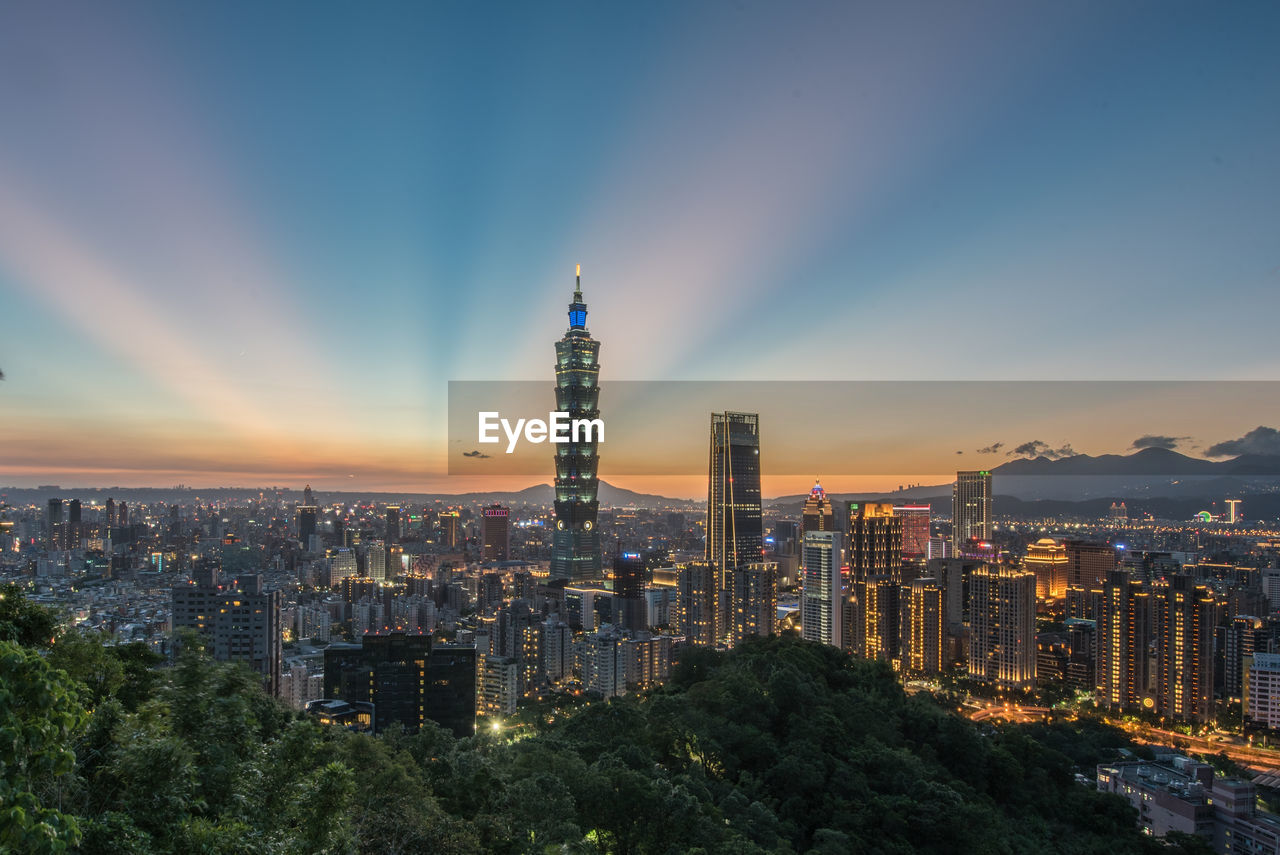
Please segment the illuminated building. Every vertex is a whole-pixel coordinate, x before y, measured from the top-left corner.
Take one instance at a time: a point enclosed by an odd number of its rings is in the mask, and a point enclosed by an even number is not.
[[[1154,708],[1155,702],[1149,690],[1150,678],[1150,650],[1153,622],[1151,597],[1140,581],[1121,570],[1111,570],[1103,587],[1103,598],[1098,621],[1098,640],[1097,671],[1098,691],[1102,704],[1113,709]]]
[[[802,511],[802,533],[813,531],[830,531],[834,529],[834,515],[832,503],[828,498],[819,483],[816,482],[804,503]]]
[[[65,549],[65,539],[62,502],[61,498],[50,498],[47,503],[46,520],[46,549],[51,551]]]
[[[455,511],[449,511],[440,514],[439,518],[442,534],[442,543],[449,548],[458,548],[461,538],[461,522],[459,513]]]
[[[348,547],[340,547],[327,550],[327,557],[329,564],[329,572],[328,585],[334,588],[338,587],[345,578],[358,575],[358,561],[355,551]]]
[[[485,561],[505,561],[509,559],[509,508],[494,504],[483,509],[481,534],[482,540],[483,557]]]
[[[553,536],[550,578],[578,582],[600,579],[603,573],[599,531],[596,527],[598,514],[598,444],[595,432],[585,430],[569,442],[555,444],[555,529]],[[586,327],[587,309],[581,291],[579,266],[573,301],[569,307],[569,329],[556,344],[556,411],[568,413],[570,421],[599,419],[599,342],[592,338]]]
[[[1025,569],[1034,573],[1036,578],[1036,595],[1040,600],[1057,599],[1065,596],[1067,583],[1068,560],[1065,546],[1052,538],[1043,538],[1028,546],[1024,564]]]
[[[373,705],[373,729],[376,734],[397,723],[412,733],[430,719],[459,737],[474,735],[476,702],[476,651],[474,647],[448,644],[432,644],[431,636],[393,634],[364,636],[359,644],[334,644],[324,650],[324,685],[326,698]]]
[[[990,541],[993,532],[992,509],[992,477],[990,472],[985,470],[957,471],[957,479],[953,487],[952,519],[953,525],[952,541],[956,554],[965,554],[965,546],[969,540]]]
[[[1180,574],[1158,582],[1154,585],[1158,674],[1156,706],[1161,714],[1182,720],[1207,721],[1214,714],[1214,632],[1217,616],[1217,605],[1208,587],[1196,586],[1192,577]]]
[[[895,516],[893,505],[888,503],[862,502],[849,502],[848,560],[851,579],[857,581],[864,580],[872,576],[884,575],[901,582],[902,567],[903,520]]]
[[[1123,524],[1128,522],[1128,511],[1125,503],[1122,501],[1119,503],[1112,502],[1109,511],[1109,517],[1112,522]]]
[[[970,628],[968,673],[971,678],[1005,690],[1034,690],[1036,673],[1035,592],[1036,579],[1033,573],[1005,566],[981,565],[973,571],[970,581]]]
[[[1225,503],[1227,507],[1227,517],[1226,521],[1230,524],[1234,525],[1241,520],[1239,510],[1242,500],[1238,499],[1226,499]]]
[[[199,567],[193,583],[175,586],[172,590],[172,626],[174,630],[186,628],[194,630],[205,640],[215,660],[245,662],[262,676],[267,692],[275,696],[281,689],[282,649],[281,609],[284,595],[280,590],[264,591],[262,575],[245,576],[229,586],[219,585],[216,564]]]
[[[761,561],[763,551],[763,538],[760,475],[759,414],[726,412],[710,414],[709,486],[706,537],[706,557],[716,570],[718,624],[716,634],[721,638],[730,631],[730,571],[734,566]]]
[[[1114,547],[1108,544],[1069,539],[1064,542],[1064,546],[1067,560],[1067,587],[1092,589],[1103,584],[1109,572],[1116,569],[1116,552]]]
[[[862,646],[861,653],[865,658],[891,662],[899,656],[899,626],[901,586],[893,578],[885,575],[876,575],[854,583],[857,593],[857,601],[863,622],[860,634]]]
[[[1262,618],[1249,615],[1236,615],[1225,626],[1220,628],[1223,672],[1222,691],[1227,698],[1240,698],[1244,690],[1244,669],[1246,660],[1260,652],[1266,653],[1269,638],[1266,623]]]
[[[68,549],[78,549],[82,544],[82,528],[81,503],[79,499],[71,499],[68,504],[64,546]]]
[[[946,663],[944,651],[946,639],[945,594],[943,587],[935,578],[922,577],[913,580],[910,587],[906,614],[907,629],[906,634],[907,649],[903,651],[904,669],[914,675],[933,676],[941,673]]]
[[[489,655],[484,658],[481,673],[481,681],[479,703],[482,714],[491,717],[506,717],[515,713],[519,696],[518,687],[519,668],[515,660],[507,656]]]
[[[718,623],[717,614],[718,598],[717,569],[708,562],[688,562],[677,567],[676,612],[675,622],[678,633],[684,635],[690,644],[710,646],[716,644]]]
[[[908,559],[929,558],[931,505],[894,505],[893,514],[903,520],[903,533],[902,556]]]
[[[1272,730],[1280,730],[1280,654],[1256,652],[1243,659],[1242,698],[1243,717],[1246,723]]]
[[[736,565],[730,572],[732,618],[730,628],[731,641],[735,645],[748,637],[773,635],[775,628],[777,609],[776,588],[777,564],[772,562],[755,562]]]
[[[367,546],[365,554],[365,575],[369,578],[378,582],[386,581],[387,555],[385,547],[382,541],[373,541]]]
[[[841,534],[831,531],[812,531],[804,536],[802,551],[803,562],[801,604],[801,636],[807,640],[842,648],[844,643],[843,634],[844,625],[842,580],[841,573],[844,554]]]

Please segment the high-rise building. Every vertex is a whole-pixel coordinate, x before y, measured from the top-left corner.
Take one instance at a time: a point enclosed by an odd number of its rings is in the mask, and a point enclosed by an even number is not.
[[[929,553],[931,506],[927,504],[905,504],[893,506],[893,515],[903,520],[903,535],[902,556],[908,559],[928,559]]]
[[[206,566],[198,569],[193,583],[175,586],[172,590],[172,625],[174,629],[192,628],[204,639],[214,658],[220,661],[242,661],[262,675],[268,692],[274,696],[281,690],[282,636],[281,611],[284,596],[280,590],[264,590],[262,575],[255,575],[239,578],[233,586],[219,585],[216,567]]]
[[[312,537],[316,534],[317,526],[317,508],[312,505],[300,505],[297,513],[298,527],[298,539],[305,551],[311,549]]]
[[[1154,590],[1158,671],[1156,706],[1161,714],[1183,720],[1206,721],[1214,714],[1214,630],[1217,620],[1217,605],[1210,588],[1195,585],[1193,577],[1178,574],[1155,583]]]
[[[58,498],[50,498],[47,503],[46,520],[46,549],[51,550],[60,550],[65,548],[65,538],[62,500]]]
[[[1240,511],[1242,500],[1238,499],[1226,499],[1225,503],[1227,507],[1227,517],[1226,521],[1230,524],[1234,525],[1241,520]]]
[[[304,489],[303,501],[302,504],[306,506],[314,506],[315,504],[313,491],[308,483]]]
[[[888,575],[873,575],[863,580],[854,582],[857,607],[862,619],[861,631],[857,635],[861,640],[861,653],[865,658],[893,662],[899,656],[901,596],[901,584]]]
[[[550,577],[575,582],[601,579],[602,561],[598,520],[598,441],[601,430],[591,429],[572,435],[569,442],[556,444],[555,471],[555,530],[553,535]],[[592,423],[602,429],[598,407],[600,343],[592,338],[586,327],[587,309],[581,290],[579,265],[573,298],[569,308],[569,328],[556,346],[556,411],[568,413],[570,422]]]
[[[1126,571],[1113,569],[1106,575],[1098,621],[1097,650],[1097,691],[1102,704],[1113,709],[1154,709],[1155,702],[1150,684],[1153,612],[1150,592]]]
[[[848,507],[849,520],[848,543],[848,561],[852,580],[861,581],[873,576],[886,576],[901,583],[902,565],[903,520],[895,515],[893,505],[888,503],[862,502],[849,502]]]
[[[1067,561],[1067,587],[1091,589],[1101,585],[1106,581],[1108,573],[1116,569],[1116,549],[1109,544],[1092,542],[1081,540],[1069,539],[1063,542]]]
[[[690,644],[710,646],[716,644],[718,620],[717,616],[718,598],[717,569],[708,562],[688,562],[677,567],[676,617],[675,621],[677,632],[685,636]]]
[[[450,548],[458,548],[461,541],[461,519],[458,511],[448,511],[440,514],[439,519],[441,528],[443,545]]]
[[[990,471],[982,470],[957,471],[957,479],[954,485],[952,513],[953,528],[952,541],[956,554],[964,554],[969,541],[990,541],[993,530],[992,476]]]
[[[747,638],[755,636],[768,636],[774,634],[777,614],[776,581],[778,565],[774,562],[755,562],[737,565],[730,571],[731,583],[731,607],[732,611],[730,633],[732,643],[736,645]]]
[[[1024,564],[1025,569],[1036,574],[1036,594],[1038,598],[1044,600],[1061,598],[1065,596],[1069,563],[1065,546],[1052,538],[1041,538],[1035,543],[1028,546]]]
[[[632,631],[648,629],[647,604],[645,599],[646,573],[645,561],[639,552],[621,552],[615,558],[613,564],[613,585],[615,604],[615,613],[622,629]]]
[[[906,649],[903,656],[905,669],[908,673],[925,676],[933,676],[941,673],[946,664],[945,648],[946,638],[945,590],[938,580],[926,576],[912,580],[906,612],[907,629],[906,636]]]
[[[401,515],[401,507],[398,505],[387,505],[385,511],[385,541],[388,545],[397,544],[400,542],[402,536]]]
[[[1280,728],[1280,654],[1270,654],[1258,651],[1243,660],[1242,701],[1243,718],[1247,723],[1274,731]]]
[[[805,502],[802,511],[802,533],[813,531],[830,531],[834,529],[834,513],[832,504],[819,482],[816,482]]]
[[[844,622],[844,598],[841,571],[843,564],[843,537],[835,531],[812,531],[805,534],[802,550],[803,565],[801,603],[801,631],[804,639],[841,648],[844,644],[843,634]]]
[[[396,723],[414,732],[430,719],[460,737],[474,735],[476,703],[476,649],[472,646],[433,644],[430,635],[391,634],[363,636],[360,644],[335,644],[325,649],[324,688],[326,698],[373,704],[374,732],[381,732]]]
[[[1241,698],[1244,688],[1244,667],[1247,659],[1257,653],[1267,652],[1268,634],[1265,621],[1259,617],[1248,615],[1236,615],[1220,630],[1222,634],[1222,663],[1223,667],[1222,692],[1228,698]]]
[[[365,553],[365,576],[377,582],[385,581],[388,577],[387,572],[387,552],[383,541],[372,541],[368,546]]]
[[[1034,690],[1036,673],[1035,594],[1035,574],[1003,565],[983,565],[973,571],[970,581],[970,633],[968,671],[971,678],[1005,690]]]
[[[483,508],[481,535],[484,561],[505,561],[509,559],[509,508],[495,504]]]
[[[82,514],[81,503],[79,499],[71,499],[68,504],[66,530],[66,549],[78,549],[82,544]]]
[[[739,564],[758,561],[762,554],[762,516],[761,512],[759,418],[757,414],[727,412],[711,414],[709,469],[709,490],[706,555],[708,560],[723,574],[730,568]]]

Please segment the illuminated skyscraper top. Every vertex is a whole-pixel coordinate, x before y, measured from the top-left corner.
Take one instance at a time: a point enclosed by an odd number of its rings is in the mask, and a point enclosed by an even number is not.
[[[555,511],[556,521],[552,547],[550,578],[575,582],[600,579],[602,575],[600,536],[596,527],[598,510],[598,457],[596,436],[589,432],[584,432],[569,442],[556,444]],[[576,272],[575,289],[569,308],[569,328],[556,346],[556,399],[558,411],[569,413],[569,420],[598,419],[599,342],[593,339],[586,328],[587,308],[582,296],[579,264]]]

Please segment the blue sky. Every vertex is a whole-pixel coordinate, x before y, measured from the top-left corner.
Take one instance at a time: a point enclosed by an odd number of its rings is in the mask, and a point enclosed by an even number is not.
[[[0,11],[0,347],[0,483],[303,483],[445,487],[444,396],[449,379],[551,379],[551,343],[562,331],[574,264],[579,262],[607,379],[1022,379],[1275,378],[1280,362],[1273,328],[1280,280],[1280,8],[1274,4],[828,3],[252,4],[10,4]],[[1082,436],[1065,438],[1081,451],[1110,451]],[[1224,416],[1221,440],[1251,429]]]

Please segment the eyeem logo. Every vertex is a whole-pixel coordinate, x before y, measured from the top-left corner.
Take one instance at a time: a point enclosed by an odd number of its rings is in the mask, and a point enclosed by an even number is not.
[[[521,436],[530,443],[604,442],[604,422],[600,419],[571,419],[569,412],[557,411],[550,412],[548,420],[518,418],[514,424],[494,411],[480,411],[478,415],[478,443],[500,443],[499,428],[505,434],[508,444],[505,453],[512,454]]]

